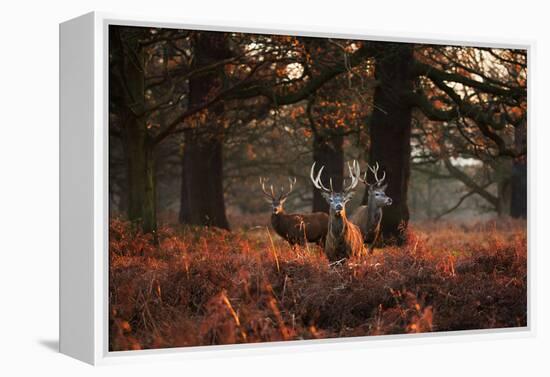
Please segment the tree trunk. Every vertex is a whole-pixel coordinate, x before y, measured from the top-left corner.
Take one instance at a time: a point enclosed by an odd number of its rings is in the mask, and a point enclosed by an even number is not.
[[[223,168],[222,145],[221,141],[210,140],[204,142],[200,140],[193,140],[186,144],[183,161],[185,190],[183,194],[180,217],[183,223],[206,226],[215,226],[220,228],[229,229],[229,225],[225,213],[223,186]]]
[[[374,99],[374,107],[371,119],[370,136],[371,144],[369,154],[369,160],[371,165],[377,162],[380,164],[380,172],[385,171],[388,186],[386,193],[392,200],[392,205],[383,209],[382,233],[385,238],[395,238],[400,244],[404,239],[404,230],[408,224],[409,214],[407,203],[407,196],[410,173],[410,157],[411,149],[410,145],[412,108],[404,98],[405,94],[412,92],[413,84],[409,76],[409,70],[413,55],[411,46],[403,44],[388,44],[381,48],[376,58],[375,69],[375,75],[379,85],[375,88]],[[367,193],[362,202],[367,203]],[[369,183],[374,177],[369,176]]]
[[[197,119],[197,128],[186,133],[185,143],[182,162],[182,185],[180,211],[180,221],[186,224],[212,226],[229,229],[229,225],[226,217],[225,210],[223,187],[223,139],[224,129],[221,121],[224,111],[224,102],[220,102],[208,109],[206,119]],[[211,64],[231,56],[223,33],[199,33],[195,39],[195,66],[199,67]],[[224,84],[223,70],[206,72],[192,78],[189,83],[189,106],[194,107],[206,101],[211,94],[220,91]]]
[[[527,218],[527,156],[522,156],[524,157],[514,158],[512,165],[511,188],[510,215],[515,218]],[[527,133],[526,124],[525,123],[515,128],[515,145],[517,150],[522,150],[526,147],[527,141]]]
[[[519,159],[514,161],[512,171],[511,188],[510,215],[515,218],[527,218],[527,164],[525,159]]]
[[[133,28],[111,27],[109,35],[112,53],[110,69],[111,78],[110,93],[112,103],[120,103],[119,107],[110,109],[120,117],[121,125],[121,138],[125,154],[127,178],[127,211],[128,219],[141,227],[143,232],[156,234],[157,227],[154,165],[152,140],[147,130],[147,122],[143,114],[145,107],[145,80],[143,68],[144,52],[140,45],[140,41],[143,31]]]
[[[330,135],[315,135],[313,142],[313,158],[316,163],[316,173],[323,166],[325,166],[321,179],[324,185],[329,188],[329,179],[332,178],[334,189],[338,191],[342,189],[344,167],[343,136],[333,133]],[[322,196],[320,191],[313,186],[313,212],[329,212],[329,205]],[[322,130],[317,131],[322,133]]]
[[[182,151],[181,160],[181,175],[180,198],[179,222],[183,224],[185,223],[189,223],[191,218],[191,213],[190,202],[187,193],[187,188],[186,169],[185,164],[186,154]]]
[[[496,210],[499,217],[510,216],[512,194],[511,177],[513,170],[513,162],[507,157],[501,157],[496,162],[496,170],[495,174],[497,178],[497,205]]]
[[[136,120],[134,126],[129,126],[126,130],[125,134],[126,144],[126,153],[128,184],[128,216],[129,220],[141,225],[143,232],[156,234],[157,227],[156,210],[156,193],[154,167],[153,151],[151,143],[147,135],[139,125],[140,120]]]

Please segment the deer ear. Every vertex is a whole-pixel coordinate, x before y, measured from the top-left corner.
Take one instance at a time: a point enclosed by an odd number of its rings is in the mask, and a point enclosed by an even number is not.
[[[330,194],[329,194],[325,192],[321,192],[321,194],[328,202],[330,199]]]
[[[279,200],[280,204],[284,204],[286,202],[287,198],[285,197]]]
[[[348,192],[345,196],[345,200],[348,201],[353,197],[354,193],[354,191],[352,191]]]
[[[388,185],[387,183],[385,184],[378,189],[382,191],[385,192],[386,189]]]

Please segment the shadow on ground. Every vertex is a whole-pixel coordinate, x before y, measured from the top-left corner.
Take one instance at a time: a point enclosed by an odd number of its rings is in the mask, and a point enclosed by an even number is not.
[[[59,342],[56,338],[56,340],[39,340],[38,343],[42,346],[54,352],[59,352]]]

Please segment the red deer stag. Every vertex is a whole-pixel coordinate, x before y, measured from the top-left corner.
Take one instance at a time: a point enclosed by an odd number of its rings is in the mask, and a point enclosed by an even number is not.
[[[349,257],[363,256],[365,253],[362,236],[359,228],[347,219],[346,214],[345,205],[351,198],[359,180],[360,172],[359,164],[355,160],[352,167],[348,164],[351,182],[342,192],[335,192],[332,185],[332,179],[330,179],[330,189],[325,187],[320,179],[324,166],[321,167],[316,176],[314,175],[315,171],[315,163],[312,165],[310,177],[315,187],[321,191],[323,196],[327,201],[330,207],[329,216],[328,231],[325,243],[325,253],[330,261],[337,261]]]
[[[367,176],[368,170],[365,172],[364,177],[359,179],[366,185],[368,192],[368,200],[366,205],[358,207],[352,216],[351,221],[359,227],[363,236],[363,240],[367,247],[369,253],[373,252],[376,243],[379,237],[383,212],[383,207],[388,206],[392,204],[392,199],[385,194],[387,184],[382,185],[386,175],[384,171],[382,178],[378,178],[379,163],[376,163],[374,167],[367,166],[369,170],[374,174],[375,181],[372,185],[367,182]]]
[[[272,184],[269,193],[265,187],[266,180],[260,177],[260,183],[264,194],[272,206],[271,224],[276,233],[287,241],[292,245],[304,245],[308,242],[314,242],[323,245],[328,227],[328,215],[322,212],[318,212],[309,214],[287,214],[284,210],[283,205],[290,193],[292,192],[296,179],[289,179],[290,185],[289,189],[285,194],[282,187],[280,196],[276,196]]]

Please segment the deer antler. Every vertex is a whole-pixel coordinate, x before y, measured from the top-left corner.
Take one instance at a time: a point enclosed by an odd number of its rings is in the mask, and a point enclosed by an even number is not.
[[[333,192],[332,187],[332,183],[331,185],[331,189],[326,188],[322,183],[320,179],[320,177],[324,168],[324,166],[321,167],[316,177],[314,175],[314,170],[316,162],[314,162],[311,168],[310,174],[310,178],[316,188],[324,191],[328,193],[332,193]]]
[[[373,168],[369,167],[369,168],[374,175],[375,176],[376,184],[376,185],[380,186],[383,182],[386,176],[386,172],[384,170],[382,178],[379,179],[377,174],[379,169],[379,164],[377,161],[375,165]]]
[[[367,164],[368,169],[365,173],[362,179],[360,180],[366,185],[371,185],[367,181],[367,174],[369,169],[373,174],[376,181],[376,182],[372,184],[373,185],[380,186],[383,182],[386,176],[386,172],[384,170],[382,177],[378,179],[379,164],[377,161],[373,167],[372,167]]]
[[[357,161],[353,159],[353,168],[348,161],[348,163],[347,163],[351,180],[351,182],[349,186],[344,189],[344,193],[347,193],[352,190],[356,187],[360,179],[360,167]]]
[[[265,184],[267,181],[267,179],[262,177],[260,177],[260,182],[262,189],[263,192],[265,196],[272,200],[276,199],[275,198],[274,192],[273,185],[270,186],[271,193],[267,192],[267,191],[265,188]]]
[[[281,193],[279,200],[282,200],[287,198],[288,196],[292,191],[296,182],[296,178],[294,176],[293,178],[289,177],[289,190],[285,193]],[[281,187],[281,191],[283,191],[285,187]]]

